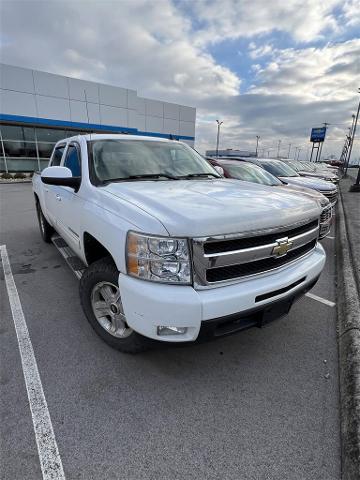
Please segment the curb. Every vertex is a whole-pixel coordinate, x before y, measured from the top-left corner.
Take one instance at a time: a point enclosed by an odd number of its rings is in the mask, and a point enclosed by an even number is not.
[[[33,181],[31,180],[23,180],[19,181],[0,181],[0,185],[5,184],[11,184],[15,185],[16,184],[31,183]]]
[[[337,330],[339,354],[340,409],[341,425],[342,480],[359,480],[360,476],[360,318],[359,314],[360,308],[359,293],[356,286],[356,281],[353,269],[353,262],[348,240],[344,211],[342,203],[341,191],[339,188],[338,217],[336,232],[336,259],[337,287]]]

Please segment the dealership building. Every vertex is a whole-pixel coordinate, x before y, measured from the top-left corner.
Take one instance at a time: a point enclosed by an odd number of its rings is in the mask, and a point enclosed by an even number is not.
[[[100,133],[124,133],[177,139],[193,145],[195,138],[196,109],[192,107],[140,97],[136,90],[102,84],[4,64],[0,64],[0,171],[19,171],[28,172],[41,169],[47,165],[53,146],[58,140],[81,133],[95,132]]]

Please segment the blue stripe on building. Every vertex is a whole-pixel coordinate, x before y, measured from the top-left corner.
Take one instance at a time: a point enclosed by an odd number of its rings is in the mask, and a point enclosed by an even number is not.
[[[36,125],[34,126],[72,128],[92,131],[95,130],[99,132],[127,133],[137,135],[141,135],[162,138],[170,138],[178,140],[186,140],[193,141],[196,139],[191,136],[178,135],[174,134],[167,134],[152,132],[144,132],[134,128],[110,125],[104,125],[88,123],[67,121],[35,117],[4,114],[0,114],[0,122],[10,122]]]

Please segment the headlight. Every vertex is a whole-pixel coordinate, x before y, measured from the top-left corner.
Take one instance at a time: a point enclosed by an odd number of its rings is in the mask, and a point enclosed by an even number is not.
[[[191,269],[189,248],[187,239],[164,237],[158,237],[131,232],[128,232],[127,243],[127,271],[129,275],[142,279],[166,283],[191,284]]]
[[[320,206],[323,208],[329,205],[330,203],[330,202],[326,197],[324,198],[319,200]]]

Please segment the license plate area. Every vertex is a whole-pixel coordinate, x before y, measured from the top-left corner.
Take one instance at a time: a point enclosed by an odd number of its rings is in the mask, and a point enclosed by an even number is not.
[[[275,304],[264,309],[261,321],[259,323],[259,327],[271,322],[288,314],[294,299],[290,298],[280,301]]]

